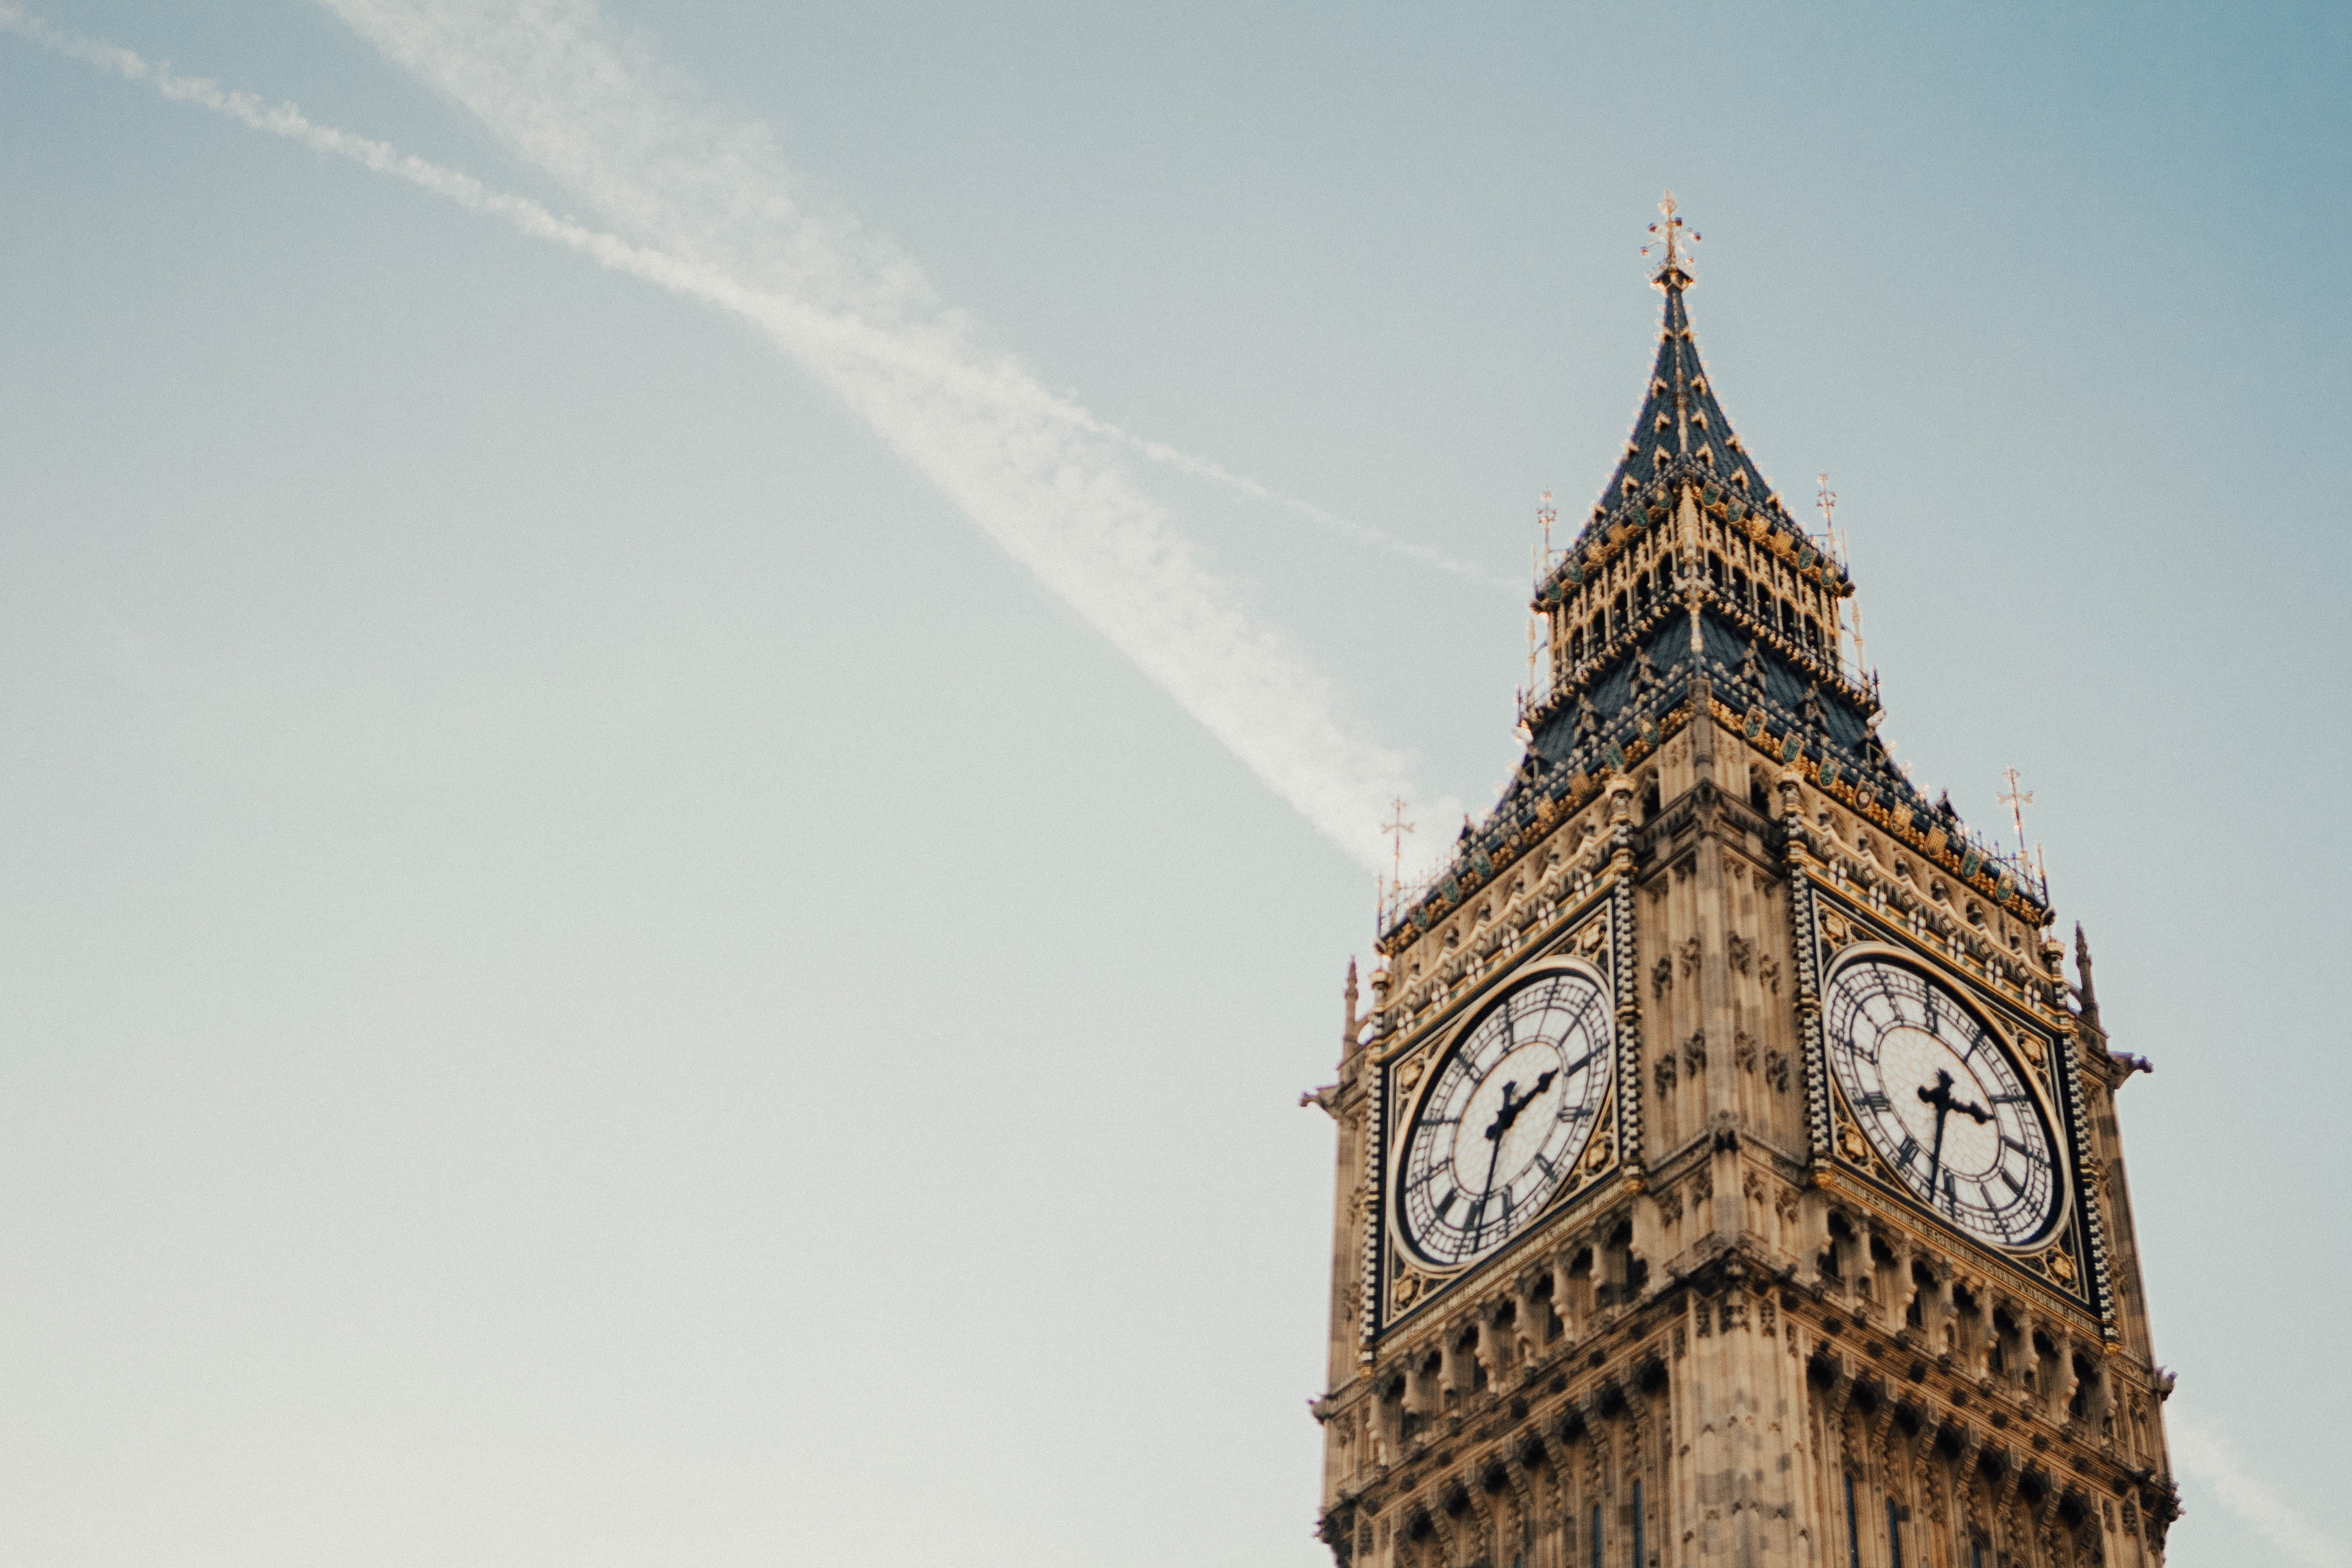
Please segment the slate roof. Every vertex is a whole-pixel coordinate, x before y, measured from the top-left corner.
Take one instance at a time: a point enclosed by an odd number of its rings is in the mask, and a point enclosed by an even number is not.
[[[1751,500],[1761,505],[1772,492],[1765,476],[1738,443],[1731,423],[1715,395],[1693,334],[1685,296],[1689,280],[1687,275],[1672,268],[1663,271],[1657,282],[1665,294],[1656,359],[1628,441],[1628,448],[1597,501],[1587,531],[1652,481],[1663,478],[1675,458],[1695,458],[1704,448],[1711,454],[1714,475],[1727,484],[1744,472]]]
[[[1692,611],[1675,596],[1663,596],[1641,616],[1605,663],[1528,710],[1529,745],[1518,769],[1485,821],[1466,825],[1451,863],[1398,910],[1384,940],[1423,926],[1516,852],[1549,805],[1574,805],[1591,779],[1660,738],[1660,723],[1689,697],[1695,677],[1706,676],[1715,698],[1740,712],[1748,740],[1785,761],[1806,758],[1824,780],[1832,773],[1885,823],[1898,824],[1923,837],[1940,831],[1967,876],[1997,877],[2044,909],[2048,891],[2031,869],[1966,830],[1946,799],[1930,804],[1889,757],[1869,721],[1877,706],[1875,683],[1789,642],[1704,584],[1696,648],[1692,646]],[[1822,559],[1737,438],[1703,366],[1684,298],[1692,278],[1670,257],[1654,279],[1664,294],[1658,351],[1628,447],[1577,541],[1537,586],[1538,609],[1575,590],[1589,560],[1604,560],[1633,532],[1664,525],[1679,488],[1700,495],[1709,514],[1790,536],[1800,568],[1817,567],[1834,594],[1853,591],[1840,563]]]

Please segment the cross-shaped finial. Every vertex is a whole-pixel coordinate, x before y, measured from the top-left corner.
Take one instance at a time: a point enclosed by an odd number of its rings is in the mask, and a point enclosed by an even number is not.
[[[1414,831],[1415,825],[1405,821],[1402,816],[1403,801],[1399,797],[1392,800],[1392,818],[1381,830],[1392,839],[1392,887],[1401,884],[1402,837],[1405,834]]]
[[[1835,492],[1829,488],[1826,471],[1818,475],[1818,484],[1816,506],[1824,518],[1825,532],[1834,534],[1834,508],[1838,498]]]
[[[2033,804],[2033,793],[2020,791],[2020,776],[2013,765],[2005,770],[2004,775],[2010,789],[1998,797],[2000,803],[2011,805],[2020,847],[2021,859],[2024,857],[2026,850],[2026,839],[2022,825],[2022,809],[2024,805]]]
[[[1702,237],[1696,230],[1685,234],[1685,226],[1672,193],[1668,189],[1659,204],[1661,220],[1649,226],[1648,232],[1657,237],[1654,245],[1643,247],[1642,254],[1647,258],[1656,249],[1664,253],[1653,279],[1664,287],[1670,277],[1678,278],[1685,284],[1691,281],[1685,241],[1696,243]]]

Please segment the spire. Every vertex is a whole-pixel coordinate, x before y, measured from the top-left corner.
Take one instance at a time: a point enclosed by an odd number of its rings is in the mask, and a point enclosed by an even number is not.
[[[2093,959],[2082,924],[2077,921],[2074,931],[2076,964],[2080,981],[2076,992],[2081,1003],[2081,1015],[2093,1029],[2101,1029],[2093,973]]]
[[[1739,444],[1701,362],[1686,308],[1694,279],[1687,231],[1669,192],[1644,253],[1664,303],[1656,355],[1628,447],[1589,522],[1556,558],[1548,529],[1531,607],[1544,621],[1552,658],[1548,682],[1522,700],[1520,732],[1529,751],[1483,825],[1466,820],[1446,867],[1412,891],[1391,884],[1383,899],[1382,954],[1388,956],[1505,868],[1565,809],[1580,809],[1633,762],[1652,753],[1696,716],[1714,714],[1716,740],[1737,738],[1768,778],[1795,766],[1820,791],[1851,804],[1895,841],[2036,931],[2047,923],[2046,879],[2024,854],[2008,855],[1968,832],[1948,797],[1933,804],[1896,765],[1878,732],[1878,682],[1848,666],[1840,654],[1840,605],[1853,595],[1825,475],[1822,482],[1822,535],[1804,531]],[[1387,831],[1410,831],[1398,806]]]
[[[1690,324],[1685,295],[1695,283],[1688,247],[1701,237],[1687,230],[1670,191],[1660,203],[1661,221],[1650,226],[1657,240],[1643,251],[1658,261],[1651,281],[1665,295],[1657,355],[1624,454],[1594,508],[1593,521],[1613,510],[1682,459],[1690,459],[1759,506],[1771,494],[1761,472],[1742,449],[1704,371]]]

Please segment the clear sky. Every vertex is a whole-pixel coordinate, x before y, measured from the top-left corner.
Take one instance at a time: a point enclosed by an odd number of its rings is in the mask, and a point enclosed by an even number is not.
[[[1331,1076],[1346,962],[1368,952],[1378,802],[1405,793],[1433,848],[1510,768],[1537,493],[1581,516],[1625,437],[1656,327],[1636,247],[1666,185],[1704,236],[1691,310],[1717,392],[1794,510],[1830,471],[1901,759],[1990,832],[2004,766],[2021,771],[2063,922],[2087,925],[2116,1044],[2157,1062],[2122,1095],[2131,1180],[2187,1501],[2174,1563],[2346,1564],[2346,1117],[2347,504],[2335,483],[2347,413],[2347,15],[2337,7],[1350,7],[832,5],[53,0],[37,16],[176,72],[83,49],[0,9],[0,1560],[45,1564],[1314,1564],[1332,1137],[1297,1094]]]

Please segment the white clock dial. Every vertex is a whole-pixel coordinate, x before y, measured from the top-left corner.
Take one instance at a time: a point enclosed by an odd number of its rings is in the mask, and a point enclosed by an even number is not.
[[[2063,1194],[2053,1138],[2042,1107],[1992,1030],[1949,989],[1906,964],[1865,958],[1839,968],[1824,994],[1824,1038],[1832,1072],[1865,1135],[1912,1194],[1957,1227],[2000,1246],[2021,1247],[2042,1237],[2057,1221]]]
[[[1432,1074],[1402,1142],[1396,1214],[1405,1242],[1423,1260],[1441,1268],[1465,1265],[1496,1249],[1532,1221],[1559,1189],[1584,1150],[1600,1118],[1612,1078],[1610,1010],[1601,984],[1580,970],[1538,973],[1489,1005],[1447,1051]]]

